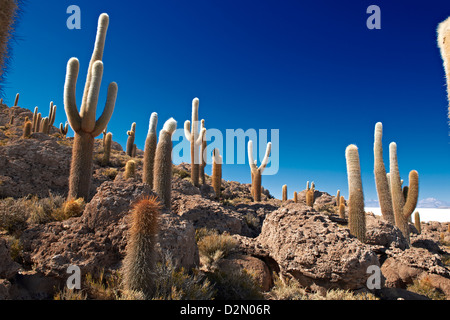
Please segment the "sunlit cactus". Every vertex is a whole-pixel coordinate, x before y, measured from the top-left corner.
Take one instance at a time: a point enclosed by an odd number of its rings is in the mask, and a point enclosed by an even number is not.
[[[214,189],[217,198],[220,198],[221,192],[222,172],[222,162],[223,160],[218,149],[214,149],[213,151],[212,178],[212,185]]]
[[[157,145],[157,129],[158,115],[155,111],[151,115],[149,122],[149,127],[147,135],[145,142],[144,152],[143,169],[143,182],[147,184],[153,189],[154,165],[155,156]]]
[[[107,30],[109,22],[109,18],[107,14],[101,14],[98,21],[98,27],[94,50],[92,56],[89,66],[81,107],[79,112],[77,108],[76,97],[76,86],[79,69],[79,61],[75,58],[71,58],[68,63],[64,91],[64,105],[69,124],[75,133],[72,151],[72,158],[69,182],[69,190],[68,197],[77,199],[81,197],[86,200],[89,198],[92,175],[94,141],[95,137],[101,134],[107,125],[113,113],[118,89],[117,84],[113,82],[109,85],[106,102],[102,115],[96,121],[96,113],[103,71],[103,64],[102,60]]]
[[[127,138],[126,150],[126,154],[131,157],[133,157],[133,151],[135,138],[136,128],[136,123],[132,123],[131,130],[127,131],[128,139]]]
[[[364,207],[364,199],[361,176],[359,153],[356,145],[349,145],[346,149],[346,156],[347,170],[349,194],[348,204],[349,212],[348,217],[350,233],[358,238],[361,242],[365,242],[366,238],[366,217]]]
[[[437,34],[438,32],[438,44],[444,64],[444,68],[446,76],[447,87],[447,91],[449,104],[448,116],[450,120],[450,17],[438,25]]]

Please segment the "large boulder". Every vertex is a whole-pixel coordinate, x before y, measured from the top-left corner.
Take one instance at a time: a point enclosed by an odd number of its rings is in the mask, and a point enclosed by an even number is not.
[[[272,266],[271,269],[278,269],[283,273],[288,273],[295,277],[303,287],[331,289],[335,288],[356,290],[365,288],[367,280],[370,275],[366,272],[369,266],[380,266],[376,253],[372,251],[371,246],[362,243],[350,234],[347,229],[330,220],[327,215],[318,212],[304,205],[291,203],[269,214],[264,221],[261,234],[255,239],[240,239],[240,248],[247,253],[262,259]]]

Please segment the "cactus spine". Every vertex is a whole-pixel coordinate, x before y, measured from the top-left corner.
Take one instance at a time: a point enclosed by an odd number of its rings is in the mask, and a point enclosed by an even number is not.
[[[97,33],[94,50],[89,66],[80,112],[78,112],[76,100],[76,86],[79,69],[79,62],[77,58],[72,58],[68,61],[65,86],[64,91],[64,102],[65,110],[69,123],[75,134],[72,152],[72,160],[69,181],[69,191],[68,198],[83,198],[87,201],[89,196],[92,174],[94,140],[104,129],[107,125],[113,113],[118,90],[116,82],[111,83],[108,88],[106,103],[102,115],[96,121],[96,112],[98,99],[103,72],[103,66],[102,59],[107,29],[109,22],[109,18],[107,14],[101,14],[99,18]]]
[[[149,122],[149,128],[145,143],[144,153],[143,170],[143,182],[147,184],[153,189],[153,175],[154,167],[155,155],[157,144],[157,129],[158,115],[155,111],[151,116]]]
[[[132,208],[132,220],[127,247],[122,269],[123,277],[123,284],[125,289],[131,291],[138,291],[143,293],[146,299],[151,299],[155,289],[155,278],[154,274],[157,257],[156,247],[158,239],[160,208],[160,204],[155,197],[150,197],[138,201]]]
[[[104,147],[103,150],[102,166],[106,166],[109,164],[110,160],[111,151],[112,137],[112,133],[110,132],[106,134]]]
[[[266,152],[263,160],[261,163],[260,167],[257,167],[257,161],[253,157],[253,142],[251,139],[248,143],[248,156],[250,168],[251,169],[252,187],[251,192],[255,202],[261,201],[261,186],[262,174],[266,167],[268,163],[271,150],[272,143],[268,143],[266,148]]]
[[[198,127],[199,123],[198,116],[199,102],[199,98],[194,98],[192,104],[192,124],[188,119],[184,125],[184,129],[185,135],[187,139],[191,144],[191,179],[193,184],[198,187],[199,185],[199,167],[201,163],[199,155],[199,147],[201,146],[205,128],[202,129],[202,132],[199,133]]]
[[[165,207],[170,209],[171,205],[171,193],[172,171],[172,136],[176,129],[178,123],[172,118],[167,120],[159,134],[159,139],[156,150],[154,168],[154,181],[153,183],[154,189],[159,196],[161,202]]]
[[[220,154],[218,149],[214,149],[213,151],[213,155],[212,176],[212,185],[214,189],[217,198],[220,198],[221,191],[222,173],[222,157]]]
[[[287,185],[283,185],[282,190],[282,201],[287,201]]]
[[[449,100],[448,116],[450,120],[450,17],[444,21],[439,24],[438,29],[438,44],[444,64],[443,63],[446,76],[447,86],[448,102]]]
[[[364,199],[361,176],[360,163],[358,149],[356,145],[349,145],[346,149],[346,159],[348,180],[349,192],[348,206],[349,208],[349,221],[350,233],[358,238],[361,242],[365,242],[366,236],[366,220],[364,208]]]
[[[132,123],[131,130],[127,131],[128,139],[127,138],[126,150],[126,154],[131,157],[133,157],[133,152],[135,137],[136,127],[136,123]]]
[[[382,137],[383,127],[381,122],[377,122],[375,127],[374,144],[374,171],[376,187],[377,192],[380,206],[383,218],[390,223],[394,225],[395,221],[391,195],[387,176],[383,159]]]
[[[390,179],[391,193],[393,204],[395,220],[395,224],[402,232],[408,243],[410,243],[410,233],[408,221],[417,204],[418,196],[418,172],[414,170],[410,171],[409,176],[409,184],[406,201],[402,189],[397,156],[397,146],[395,142],[390,144]]]

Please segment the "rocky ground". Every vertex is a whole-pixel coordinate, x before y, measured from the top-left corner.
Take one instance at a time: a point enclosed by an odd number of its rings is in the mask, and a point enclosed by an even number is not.
[[[169,251],[176,265],[191,273],[215,274],[217,288],[225,286],[217,279],[218,271],[232,270],[251,274],[258,286],[260,296],[269,299],[283,299],[296,298],[291,294],[280,295],[280,287],[294,283],[305,296],[312,294],[325,296],[334,289],[357,294],[369,294],[379,299],[450,299],[450,235],[448,223],[422,222],[420,235],[412,224],[411,248],[406,242],[399,230],[378,216],[367,212],[367,243],[362,243],[350,234],[345,221],[337,216],[334,196],[316,190],[314,208],[306,206],[304,191],[299,193],[298,204],[290,200],[284,202],[274,199],[266,189],[260,203],[253,202],[250,193],[250,185],[222,180],[222,198],[217,201],[208,176],[205,184],[198,188],[192,185],[189,178],[189,164],[181,164],[173,168],[172,209],[162,212],[159,239],[160,261]],[[141,182],[143,151],[137,151],[137,173],[135,178],[123,179],[124,165],[129,158],[118,144],[114,142],[111,163],[108,167],[101,166],[102,140],[97,138],[94,164],[94,172],[91,196],[80,214],[67,219],[21,220],[21,227],[15,226],[0,232],[0,299],[52,299],[65,284],[68,266],[75,265],[81,268],[83,275],[111,274],[119,270],[126,251],[131,207],[141,197],[154,194],[150,188]],[[0,195],[1,199],[0,224],[16,212],[5,204],[17,206],[20,199],[53,199],[67,195],[72,139],[61,137],[57,128],[52,128],[51,134],[35,133],[28,139],[21,139],[24,117],[32,118],[32,113],[27,108],[0,106]],[[206,262],[198,234],[206,230],[228,237],[234,243],[231,249]],[[370,266],[381,267],[382,289],[367,289],[367,280],[370,275],[367,271]],[[10,124],[12,114],[15,120]]]

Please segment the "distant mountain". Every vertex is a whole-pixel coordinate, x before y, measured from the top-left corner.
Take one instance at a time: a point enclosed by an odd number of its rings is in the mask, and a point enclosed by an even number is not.
[[[418,201],[417,208],[436,208],[445,209],[450,208],[450,203],[440,200],[433,198],[427,198]]]
[[[450,207],[450,202],[448,202],[440,200],[433,198],[427,198],[418,201],[417,208],[430,208],[449,209]],[[369,200],[365,200],[365,206],[368,207],[379,207],[379,203],[378,200],[370,199]]]

